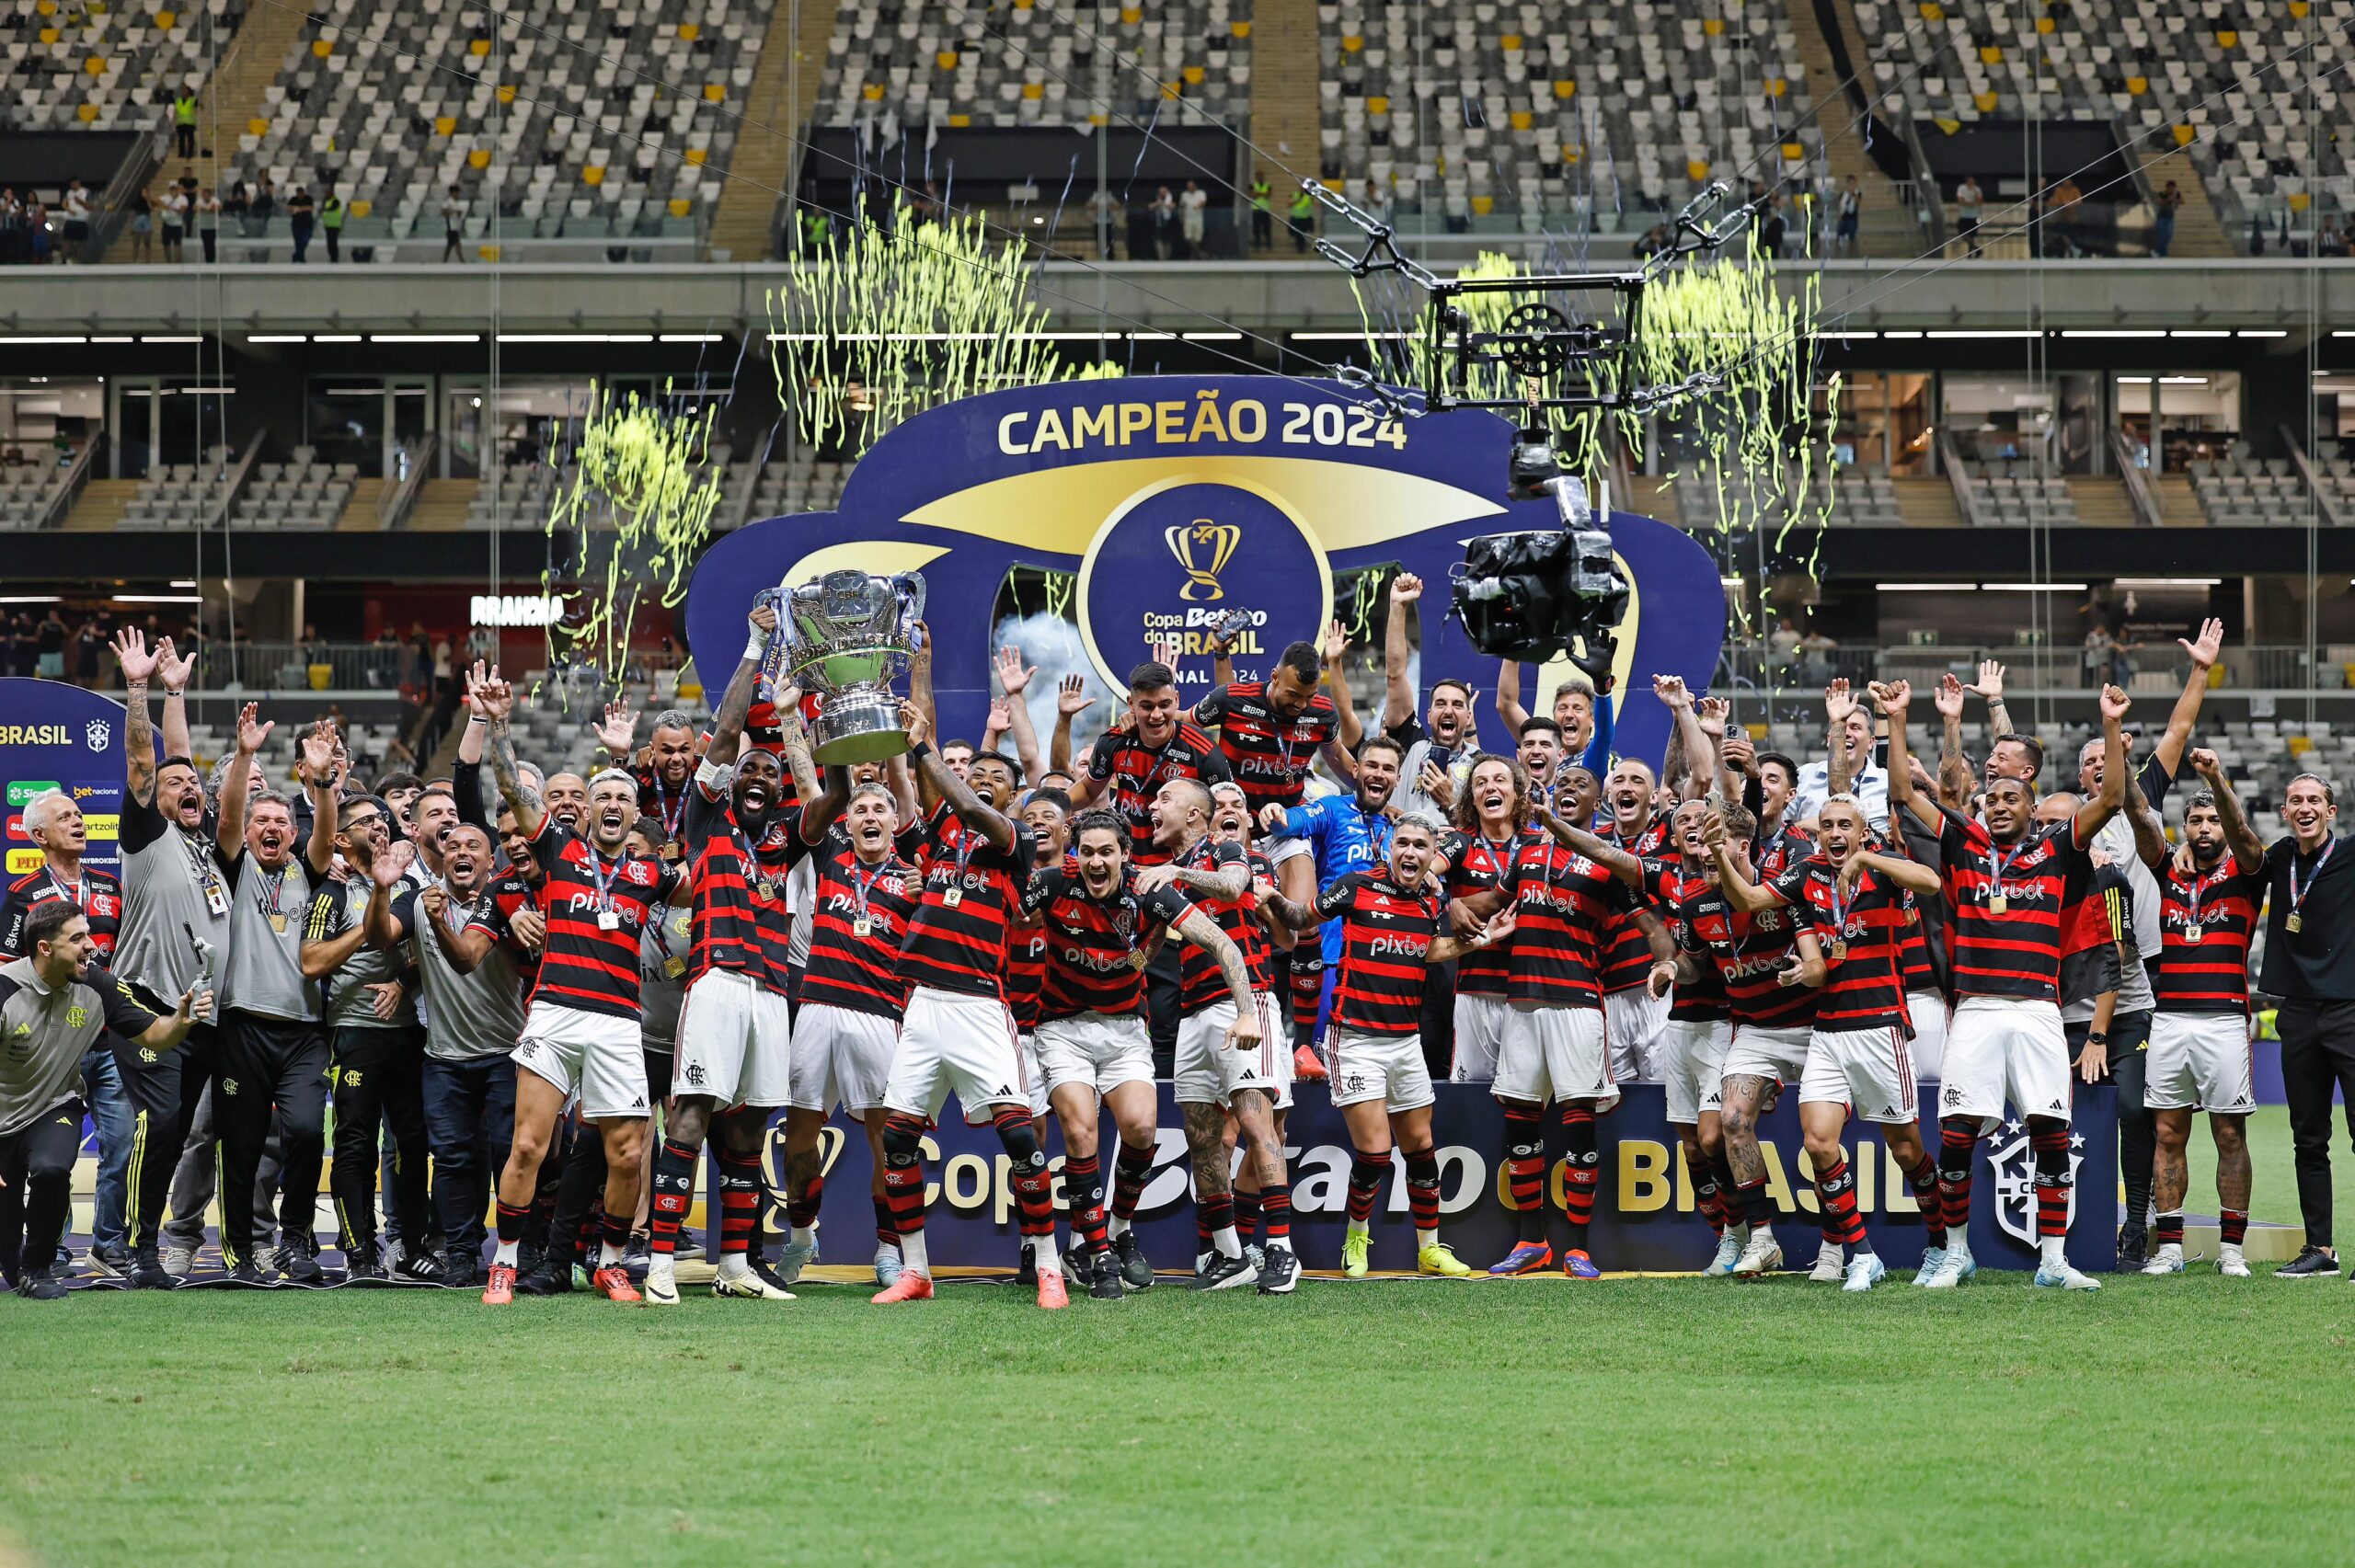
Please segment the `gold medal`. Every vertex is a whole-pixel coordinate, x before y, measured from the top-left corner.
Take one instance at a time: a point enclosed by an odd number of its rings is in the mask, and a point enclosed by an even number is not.
[[[872,934],[873,923],[870,918],[862,917],[853,921],[851,928],[854,937],[860,939],[867,939]]]
[[[2202,928],[2197,924],[2186,926],[2184,933],[2184,940],[2188,944],[2199,944],[2202,938]]]
[[[2288,916],[2285,922],[2285,931],[2293,934],[2301,932],[2303,923],[2302,914],[2293,910]]]
[[[1987,899],[1986,909],[1989,913],[1994,915],[2005,915],[2008,909],[2008,898],[2001,893],[1995,893]]]
[[[284,933],[288,925],[287,918],[283,913],[272,913],[268,916],[273,933]]]
[[[1844,960],[1847,951],[1847,943],[1844,940],[1834,940],[1828,944],[1828,957],[1834,962]]]
[[[754,892],[757,898],[764,902],[774,900],[775,895],[775,885],[764,878],[754,885]]]
[[[663,966],[663,974],[667,979],[677,979],[684,974],[686,967],[685,959],[676,956],[670,956],[665,959]]]
[[[1141,951],[1133,951],[1127,956],[1127,961],[1132,969],[1142,970],[1145,968],[1148,961],[1145,954]]]
[[[942,902],[946,908],[956,908],[962,902],[962,888],[951,887],[943,894]]]

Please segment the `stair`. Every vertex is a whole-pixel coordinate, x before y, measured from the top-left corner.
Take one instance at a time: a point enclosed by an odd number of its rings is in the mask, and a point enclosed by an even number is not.
[[[2159,504],[2162,524],[2168,527],[2209,527],[2209,521],[2187,476],[2167,475],[2156,478],[2153,485]]]
[[[2176,148],[2159,155],[2145,155],[2141,167],[2154,194],[2174,180],[2184,200],[2177,212],[2175,235],[2169,251],[2169,258],[2230,258],[2239,254],[2238,248],[2220,225],[2200,174],[2185,152]]]
[[[1908,527],[1962,527],[1950,480],[1941,476],[1930,478],[1896,478],[1892,482],[1900,513]]]
[[[1290,255],[1284,218],[1298,178],[1321,175],[1318,25],[1316,0],[1258,0],[1251,25],[1252,87],[1250,139],[1270,160],[1282,159],[1281,167],[1266,163],[1242,176],[1246,189],[1258,174],[1271,184],[1272,237]]]
[[[406,532],[462,532],[479,482],[472,478],[453,479],[428,479],[422,484],[406,522]]]
[[[774,259],[774,223],[780,197],[794,177],[795,145],[817,102],[837,8],[833,4],[775,4],[741,111],[743,117],[726,173],[727,177],[706,239],[706,259],[750,263]]]
[[[335,532],[379,532],[377,508],[391,481],[362,478],[356,481],[347,507],[335,524]]]
[[[63,530],[75,532],[115,531],[130,501],[141,488],[144,481],[134,479],[92,479],[86,483],[63,523]]]
[[[1806,71],[1806,86],[1818,104],[1814,120],[1823,135],[1830,181],[1824,222],[1829,223],[1848,176],[1856,177],[1862,200],[1857,254],[1869,257],[1913,258],[1926,250],[1929,243],[1906,201],[1863,145],[1863,123],[1837,70],[1811,0],[1786,0],[1799,60]],[[1850,0],[1835,0],[1835,11],[1852,63],[1861,71],[1857,83],[1867,100],[1878,101],[1870,41],[1857,22]]]
[[[210,80],[200,90],[197,141],[200,154],[194,159],[165,158],[147,191],[151,200],[160,200],[166,187],[191,166],[201,187],[211,186],[218,195],[241,177],[251,186],[258,172],[243,166],[237,141],[252,119],[267,117],[264,90],[273,83],[300,39],[308,13],[301,6],[277,5],[249,6]],[[102,259],[119,264],[129,259],[129,246],[116,244]],[[199,254],[193,233],[188,241],[190,254]]]
[[[2080,526],[2091,528],[2131,528],[2140,525],[2123,480],[2114,476],[2071,475],[2063,479],[2076,510]]]

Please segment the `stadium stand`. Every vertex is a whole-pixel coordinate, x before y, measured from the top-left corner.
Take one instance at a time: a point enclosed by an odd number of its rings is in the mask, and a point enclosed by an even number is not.
[[[18,0],[0,18],[0,124],[24,129],[153,130],[167,122],[176,93],[203,86],[220,44],[246,12],[242,0],[208,0],[185,9],[75,4],[73,0]]]
[[[2192,488],[2210,521],[2216,525],[2249,526],[2280,522],[2304,522],[2312,494],[2289,457],[2258,460],[2250,455],[2247,442],[2234,442],[2228,456],[2217,462],[2195,461],[2189,465]]]
[[[833,509],[840,497],[850,465],[840,462],[821,462],[803,452],[786,459],[773,459],[763,464],[754,488],[748,521],[791,513]]]
[[[63,482],[63,473],[55,467],[30,464],[0,466],[0,532],[38,528],[47,514]]]
[[[289,463],[258,463],[236,503],[231,521],[236,526],[268,529],[316,530],[332,529],[350,499],[359,474],[355,464],[319,464],[309,448],[295,448]]]

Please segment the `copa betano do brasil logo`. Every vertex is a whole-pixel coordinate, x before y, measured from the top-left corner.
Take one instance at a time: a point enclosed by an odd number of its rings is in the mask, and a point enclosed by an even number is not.
[[[1286,643],[1316,639],[1333,612],[1337,575],[1393,564],[1425,579],[1420,680],[1451,676],[1492,692],[1498,668],[1442,617],[1450,575],[1476,534],[1557,527],[1553,504],[1503,502],[1512,427],[1483,410],[1405,419],[1383,417],[1337,383],[1268,376],[1132,378],[1008,389],[930,409],[885,435],[852,470],[836,511],[770,519],[723,536],[703,556],[690,589],[686,630],[711,681],[734,664],[753,593],[837,569],[925,573],[945,731],[978,730],[989,693],[990,634],[1002,584],[1017,565],[1072,572],[1076,579],[1071,610],[1096,672],[1116,694],[1149,648],[1177,637],[1180,687],[1198,696],[1211,681],[1211,640],[1222,615],[1237,613],[1236,678],[1260,679]],[[1620,737],[1631,755],[1660,755],[1670,716],[1649,695],[1649,677],[1667,672],[1706,688],[1722,644],[1727,605],[1715,562],[1682,531],[1635,513],[1612,512],[1607,524],[1635,591],[1619,634]],[[1489,745],[1511,746],[1490,719]]]
[[[5,799],[5,829],[0,830],[6,876],[14,877],[39,868],[43,857],[24,823],[25,807],[52,790],[64,793],[82,811],[86,833],[86,862],[107,871],[119,868],[118,843],[123,786],[123,708],[111,698],[62,682],[37,679],[0,678],[0,799]]]

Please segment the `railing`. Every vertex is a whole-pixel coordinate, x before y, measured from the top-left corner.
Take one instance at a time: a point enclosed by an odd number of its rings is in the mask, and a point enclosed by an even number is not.
[[[430,471],[438,439],[434,433],[429,432],[403,446],[407,470],[399,481],[387,485],[380,496],[376,509],[379,527],[383,530],[395,530],[404,523]]]
[[[1920,194],[1916,203],[1917,221],[1924,227],[1934,253],[1942,255],[1949,235],[1942,193],[1911,114],[1904,114],[1899,121],[1911,165],[1915,172],[1915,186]]]
[[[247,690],[304,691],[312,689],[310,668],[316,663],[328,666],[327,689],[348,691],[374,690],[392,694],[412,677],[417,653],[408,646],[243,641],[207,644],[202,651],[206,682],[217,687]]]
[[[206,526],[225,527],[230,515],[247,483],[269,434],[267,428],[255,431],[243,453],[221,479],[215,492],[215,498],[210,502]]]
[[[1947,672],[1970,682],[1982,658],[2003,662],[2010,692],[2092,693],[2099,684],[2116,682],[2140,697],[2178,692],[2191,668],[2175,643],[2154,643],[2090,649],[2079,644],[2019,646],[1941,644],[1796,649],[1786,656],[1753,647],[1729,647],[1720,658],[1717,684],[1800,701],[1818,701],[1821,688],[1836,677],[1853,682],[1905,679],[1914,688],[1916,714],[1925,713],[1928,689]],[[2246,646],[2224,650],[2220,692],[2349,690],[2346,666],[2355,662],[2355,649],[2328,646],[2312,651],[2302,646]],[[1957,584],[1957,592],[1971,591],[1969,584]]]
[[[98,455],[105,444],[103,428],[91,429],[52,496],[49,505],[37,526],[41,529],[61,529],[79,496],[95,471]]]
[[[1950,431],[1942,427],[1936,438],[1941,464],[1950,483],[1958,509],[1968,527],[1984,526],[1986,521],[1976,487],[1970,478],[1960,451]]]
[[[2112,454],[2117,463],[2139,522],[2146,526],[2160,526],[2163,521],[2162,507],[2141,461],[2141,456],[2119,428],[2111,425],[2107,433]]]
[[[130,150],[94,207],[83,253],[83,261],[95,264],[101,261],[108,246],[129,219],[129,203],[133,193],[143,188],[161,166],[171,135],[167,128],[158,127],[148,138]]]
[[[2325,522],[2333,527],[2344,526],[2346,522],[2336,486],[2324,484],[2312,464],[2296,432],[2285,422],[2277,427],[2292,464],[2314,498]]]

